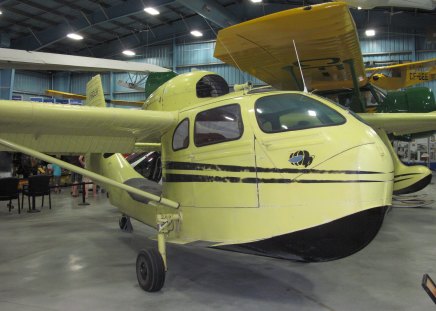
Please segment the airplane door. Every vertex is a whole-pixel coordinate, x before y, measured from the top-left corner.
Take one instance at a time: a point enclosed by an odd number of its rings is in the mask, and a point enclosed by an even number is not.
[[[191,182],[185,178],[186,172],[190,170],[192,159],[192,136],[191,138],[192,129],[191,122],[186,113],[181,113],[181,120],[174,130],[174,131],[166,134],[163,138],[162,149],[163,155],[162,172],[164,184],[163,191],[163,195],[178,202],[183,206],[195,206],[194,197],[193,186]]]
[[[244,126],[245,112],[238,103],[218,106],[216,107],[196,109],[194,115],[193,144],[191,170],[185,178],[190,179],[193,186],[195,207],[258,207],[258,202],[254,151],[253,136],[250,126]]]

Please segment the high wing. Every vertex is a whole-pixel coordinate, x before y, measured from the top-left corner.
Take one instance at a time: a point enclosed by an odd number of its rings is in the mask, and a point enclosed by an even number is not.
[[[73,99],[86,100],[86,96],[84,95],[66,92],[54,90],[46,90],[46,94],[51,96],[64,98]],[[137,101],[117,100],[105,99],[106,102],[109,103],[120,106],[142,107],[144,103],[145,102]]]
[[[22,144],[29,148],[48,153],[109,153],[114,152],[127,153],[133,150],[136,142],[160,143],[160,139],[164,132],[176,123],[178,114],[171,112],[132,110],[120,108],[108,108],[40,103],[20,101],[10,101],[0,100],[0,138],[16,143]]]
[[[383,129],[388,133],[392,133],[395,135],[411,134],[436,130],[436,115],[435,111],[430,113],[359,113],[358,115],[367,123],[375,129]]]
[[[252,20],[221,30],[218,34],[214,56],[224,62],[239,68],[279,89],[292,90],[302,90],[303,86],[293,43],[295,41],[306,84],[309,90],[327,90],[353,87],[353,77],[360,87],[367,83],[362,56],[354,22],[346,4],[342,3],[326,3],[317,5],[283,11]]]
[[[372,73],[369,79],[371,83],[383,89],[389,90],[393,90],[401,88],[405,88],[419,83],[428,82],[436,79],[436,58],[427,60],[386,66],[367,68],[366,71]]]
[[[77,56],[41,52],[18,50],[14,49],[0,48],[0,68],[9,68],[29,70],[48,70],[71,71],[107,72],[167,72],[171,70],[159,66],[145,63],[131,62],[116,60]]]

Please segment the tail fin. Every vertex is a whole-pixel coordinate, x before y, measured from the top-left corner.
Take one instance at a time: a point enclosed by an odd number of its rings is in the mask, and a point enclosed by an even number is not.
[[[86,98],[85,105],[88,106],[102,107],[106,107],[106,103],[100,75],[96,75],[87,83],[86,94]]]

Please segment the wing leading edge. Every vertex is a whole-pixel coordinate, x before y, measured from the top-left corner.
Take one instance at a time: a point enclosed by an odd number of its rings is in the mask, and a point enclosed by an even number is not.
[[[91,153],[116,152],[127,153],[133,150],[136,142],[159,143],[162,135],[177,122],[177,112],[171,112],[139,110],[132,110],[120,108],[108,108],[68,105],[46,104],[31,102],[2,100],[0,104],[0,138],[43,152],[56,153]],[[9,148],[0,147],[1,151]]]

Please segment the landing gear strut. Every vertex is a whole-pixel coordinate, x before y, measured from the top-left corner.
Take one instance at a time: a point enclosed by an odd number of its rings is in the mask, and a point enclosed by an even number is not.
[[[167,270],[166,249],[166,237],[174,228],[174,221],[179,221],[181,217],[177,214],[157,214],[158,234],[158,250],[154,249],[146,249],[139,252],[136,263],[136,272],[139,285],[144,291],[151,292],[159,291],[163,287],[165,280],[165,275]]]

